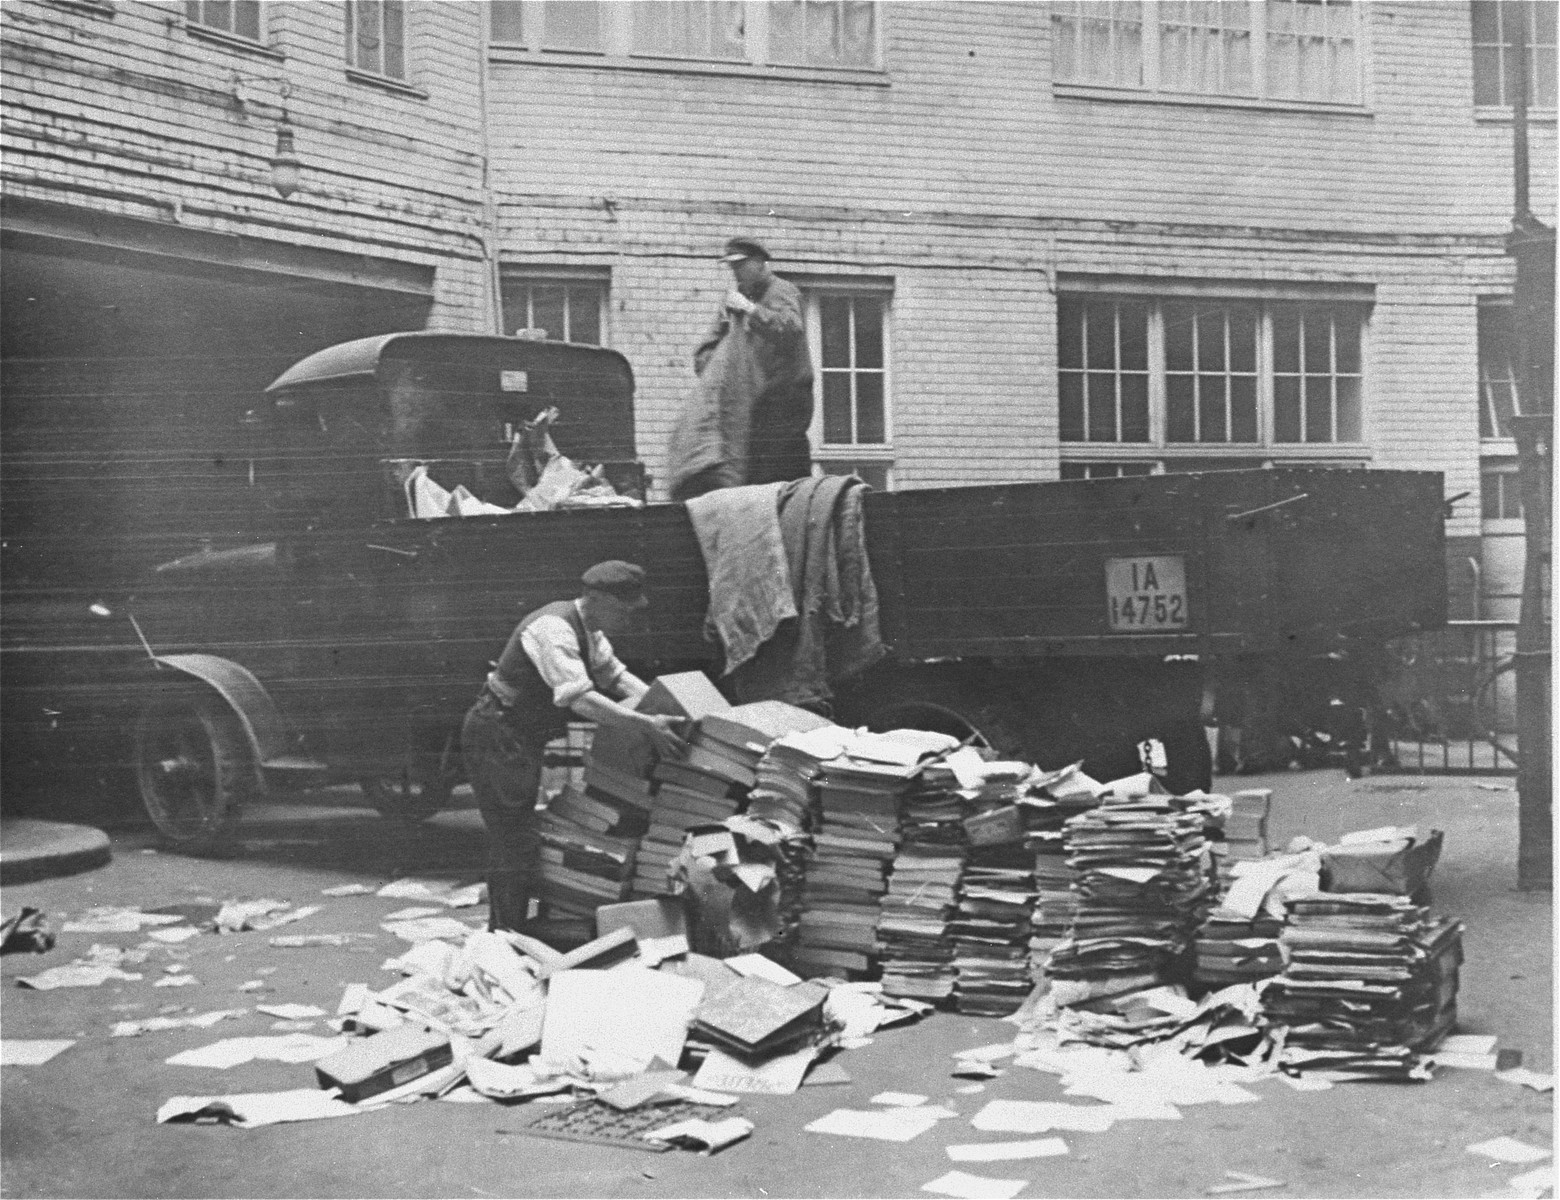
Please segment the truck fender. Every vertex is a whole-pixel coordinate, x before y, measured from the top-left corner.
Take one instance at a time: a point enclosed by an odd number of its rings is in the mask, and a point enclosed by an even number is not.
[[[258,768],[289,755],[286,726],[274,702],[258,679],[247,668],[218,656],[197,653],[161,655],[154,660],[160,667],[177,671],[208,685],[221,696],[239,720],[254,756]]]

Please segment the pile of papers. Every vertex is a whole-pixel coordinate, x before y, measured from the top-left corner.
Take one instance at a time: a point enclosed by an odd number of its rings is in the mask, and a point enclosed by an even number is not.
[[[625,898],[632,883],[636,840],[619,838],[593,831],[557,816],[549,811],[539,820],[541,891],[549,907],[565,912],[582,915],[592,914],[599,905],[619,902]]]
[[[1252,982],[1279,974],[1285,969],[1279,939],[1282,922],[1265,914],[1250,918],[1223,908],[1215,908],[1195,933],[1193,976],[1194,982],[1211,989],[1220,988],[1233,983]]]
[[[1232,793],[1230,811],[1223,821],[1225,855],[1232,860],[1247,860],[1264,858],[1269,851],[1268,824],[1272,794],[1270,789],[1247,789]]]
[[[887,892],[882,899],[876,935],[880,946],[883,990],[888,994],[936,1002],[948,998],[953,991],[957,973],[953,964],[954,946],[949,933],[949,919],[955,909],[958,882],[963,868],[963,847],[919,840],[920,830],[913,820],[901,828],[907,839],[894,859]]]
[[[1059,1003],[1071,1003],[1124,993],[1161,982],[1189,944],[1211,895],[1203,818],[1188,801],[1159,794],[1128,800],[1110,800],[1067,821],[1065,844],[1079,904],[1069,938],[1054,949],[1045,969],[1052,979],[1073,984],[1057,989]]]
[[[975,1015],[1005,1016],[1019,1008],[1032,988],[1029,966],[1030,913],[1035,897],[1031,856],[1021,840],[1001,845],[972,846],[960,883],[958,909],[949,927],[955,942],[956,989],[955,1006],[958,1011]]]
[[[748,812],[754,816],[776,821],[799,830],[811,829],[816,799],[814,783],[821,773],[823,763],[841,754],[850,732],[831,724],[826,723],[810,731],[785,734],[772,742],[756,766],[757,781],[749,797]]]
[[[1436,917],[1404,896],[1369,893],[1325,894],[1290,901],[1281,940],[1289,965],[1263,992],[1265,1015],[1270,1022],[1289,1026],[1282,1062],[1291,1067],[1343,1070],[1366,1077],[1427,1077],[1419,1055],[1437,1045],[1455,1025],[1462,927],[1456,920]]]

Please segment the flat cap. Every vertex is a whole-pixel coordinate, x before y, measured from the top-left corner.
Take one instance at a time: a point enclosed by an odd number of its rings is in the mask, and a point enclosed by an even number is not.
[[[641,566],[621,560],[607,560],[594,565],[584,572],[580,581],[587,588],[606,593],[624,602],[639,607],[649,604],[643,589],[645,571]]]
[[[733,262],[748,258],[761,258],[768,261],[771,257],[766,247],[756,238],[740,236],[731,238],[726,242],[722,258],[722,262]]]

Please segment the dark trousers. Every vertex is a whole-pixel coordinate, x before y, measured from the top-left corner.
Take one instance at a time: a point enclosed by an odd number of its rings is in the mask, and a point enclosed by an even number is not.
[[[491,929],[518,929],[528,916],[529,900],[539,892],[539,838],[537,805],[545,740],[539,735],[528,735],[522,723],[486,693],[470,708],[463,722],[461,743],[464,762],[488,835],[488,882]]]

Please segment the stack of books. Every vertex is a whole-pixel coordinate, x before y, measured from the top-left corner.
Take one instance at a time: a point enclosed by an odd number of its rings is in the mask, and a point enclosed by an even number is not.
[[[1029,960],[1030,914],[1035,898],[1031,856],[1021,839],[1004,844],[972,846],[961,878],[958,909],[950,925],[956,948],[954,963],[957,973],[955,1006],[959,1012],[975,1015],[1004,1016],[1018,1009],[1032,988]]]
[[[1129,801],[1112,801],[1067,820],[1064,841],[1077,899],[1077,912],[1067,939],[1052,952],[1045,971],[1053,979],[1078,981],[1088,986],[1072,990],[1093,999],[1120,994],[1164,981],[1192,941],[1192,933],[1204,918],[1212,890],[1204,862],[1204,822],[1185,800],[1168,796],[1151,796]]]
[[[1279,943],[1282,921],[1259,913],[1254,919],[1216,907],[1196,932],[1194,948],[1193,982],[1212,991],[1236,983],[1253,982],[1280,974],[1285,967]]]
[[[1269,852],[1268,823],[1272,792],[1268,789],[1247,789],[1233,793],[1231,813],[1224,820],[1224,841],[1228,858],[1232,860],[1262,859]]]
[[[548,812],[539,819],[541,894],[549,909],[579,915],[593,915],[597,906],[619,902],[626,898],[633,879],[636,842],[630,838],[617,838],[589,830]]]
[[[1022,806],[1026,831],[1025,847],[1033,856],[1032,868],[1035,900],[1030,916],[1029,964],[1032,979],[1038,984],[1044,977],[1044,968],[1052,951],[1066,939],[1077,910],[1077,895],[1072,886],[1072,873],[1067,864],[1064,826],[1070,818],[1099,805],[1092,790],[1084,786],[1057,787],[1060,797],[1047,788],[1029,792]],[[1073,780],[1076,770],[1052,773],[1064,781]]]
[[[806,982],[784,986],[756,976],[746,976],[731,982],[711,987],[695,1012],[690,1032],[700,1040],[713,1044],[751,1065],[794,1049],[822,1035],[822,1008],[828,992],[823,987]]]
[[[1404,896],[1366,893],[1326,894],[1290,901],[1280,941],[1289,960],[1283,974],[1266,986],[1262,996],[1267,1020],[1288,1027],[1282,1062],[1289,1067],[1343,1070],[1375,1078],[1424,1078],[1426,1072],[1419,1056],[1435,1047],[1455,1025],[1462,927],[1456,920],[1436,917]]]
[[[567,784],[548,804],[547,811],[557,819],[568,822],[590,832],[628,839],[636,839],[642,836],[648,826],[649,811],[645,808],[626,803],[608,795]]]
[[[879,915],[879,902],[887,890],[886,870],[898,850],[898,801],[916,774],[916,769],[843,755],[823,764],[817,784],[823,814],[805,881],[796,958],[799,968],[816,972],[865,971],[876,948],[875,929]]]
[[[957,976],[953,963],[955,945],[949,934],[949,919],[955,910],[964,859],[963,846],[911,839],[916,827],[909,822],[900,830],[906,838],[894,860],[886,894],[882,897],[877,930],[884,993],[935,1002],[951,997]]]
[[[634,884],[636,898],[664,894],[668,887],[668,867],[682,850],[688,830],[704,825],[717,824],[737,813],[743,794],[742,789],[706,774],[685,770],[677,763],[661,762],[654,769],[658,784],[648,815],[648,827],[640,841]]]
[[[821,771],[823,762],[840,754],[841,737],[847,732],[831,725],[820,731],[785,735],[773,742],[756,766],[757,782],[749,794],[748,811],[750,815],[771,820],[797,830],[805,830],[811,827],[816,798],[813,785]]]

